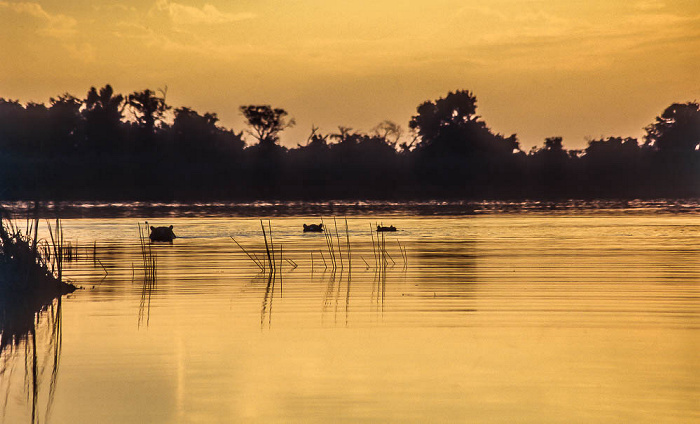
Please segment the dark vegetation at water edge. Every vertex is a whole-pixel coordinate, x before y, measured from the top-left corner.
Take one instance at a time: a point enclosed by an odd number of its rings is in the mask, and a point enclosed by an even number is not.
[[[50,240],[40,239],[38,235],[39,227],[39,219],[28,220],[24,229],[10,220],[5,218],[4,214],[0,211],[0,303],[25,304],[29,301],[33,304],[40,305],[51,303],[56,297],[73,292],[77,287],[63,281],[63,262],[66,257],[63,240],[63,234],[60,221],[56,220],[55,226],[49,225]]]
[[[239,108],[248,123],[247,133],[255,142],[247,144],[243,133],[220,127],[216,113],[200,113],[186,107],[173,108],[165,101],[165,93],[146,90],[126,95],[116,94],[109,85],[99,89],[91,88],[84,99],[67,94],[51,99],[48,105],[0,99],[0,199],[83,200],[120,200],[391,199],[398,200],[448,198],[471,199],[650,198],[700,196],[700,105],[696,102],[672,104],[646,128],[645,139],[610,137],[590,141],[586,150],[566,150],[561,137],[548,137],[542,146],[524,152],[515,134],[507,136],[493,132],[477,113],[476,98],[470,91],[458,91],[418,106],[405,134],[399,125],[386,121],[367,134],[340,126],[336,133],[323,134],[316,128],[293,149],[279,145],[281,131],[295,123],[284,110],[265,105],[249,105]]]

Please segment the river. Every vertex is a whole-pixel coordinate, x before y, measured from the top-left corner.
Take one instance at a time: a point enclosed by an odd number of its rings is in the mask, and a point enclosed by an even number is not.
[[[64,276],[82,288],[38,315],[31,339],[2,353],[0,391],[4,422],[99,423],[147,422],[152,423],[402,423],[451,422],[508,423],[688,423],[700,421],[700,214],[693,208],[679,212],[637,209],[502,210],[463,214],[429,214],[384,210],[323,217],[329,235],[302,232],[303,223],[319,223],[322,217],[309,213],[226,214],[187,209],[147,211],[123,206],[130,213],[70,213],[62,220],[66,242],[76,249],[74,257],[64,265]],[[156,262],[155,275],[145,274],[138,225],[147,220],[150,225],[174,225],[175,242],[147,245]],[[377,224],[396,226],[397,232],[375,233]],[[36,356],[37,370],[29,373],[27,356]],[[261,223],[269,243],[266,250]],[[268,272],[273,259],[276,272]]]

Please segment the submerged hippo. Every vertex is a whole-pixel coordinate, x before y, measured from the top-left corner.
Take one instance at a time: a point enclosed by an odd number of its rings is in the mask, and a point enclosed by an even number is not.
[[[151,226],[150,228],[151,232],[149,237],[152,242],[172,242],[176,236],[173,231],[173,224],[168,227],[163,226],[161,227],[155,227]]]
[[[308,224],[303,224],[304,232],[323,232],[323,224],[314,224],[306,225]]]
[[[397,231],[397,228],[392,225],[387,227],[388,226],[382,226],[378,225],[377,228],[377,232],[393,232]]]

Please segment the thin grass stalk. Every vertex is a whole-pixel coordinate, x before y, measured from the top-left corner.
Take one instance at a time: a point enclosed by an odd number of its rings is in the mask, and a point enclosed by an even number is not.
[[[380,234],[379,232],[375,232],[376,243],[377,261],[377,267],[380,268],[382,264],[382,255],[380,239]]]
[[[33,244],[32,248],[34,252],[34,256],[36,257],[37,250],[38,236],[38,229],[39,221],[38,214],[38,210],[37,208],[36,215],[34,221],[34,227]],[[38,205],[36,206],[38,209]]]
[[[49,221],[47,220],[46,222],[48,227],[51,240],[53,249],[54,249],[54,255],[52,259],[51,257],[52,274],[54,274],[55,270],[55,268],[54,263],[57,267],[57,264],[55,258],[55,257],[57,253],[55,240],[52,228]]]
[[[333,266],[334,269],[337,269],[338,255],[336,255],[335,247],[335,243],[333,239],[333,230],[331,229],[328,233],[328,238],[329,246],[331,247]]]
[[[275,251],[273,243],[273,239],[271,226],[271,222],[272,221],[268,220],[268,224],[270,240],[270,249],[272,253],[272,262],[275,263]]]
[[[333,249],[332,237],[329,233],[329,231],[324,231],[324,235],[329,253],[329,259],[332,263],[334,270],[336,267],[335,257]],[[323,220],[322,218],[322,222],[323,224]]]
[[[389,253],[387,249],[386,253],[387,257],[392,261],[393,265],[396,265],[396,261],[393,258]]]
[[[360,257],[362,260],[366,265],[366,269],[369,269],[370,267],[366,260],[361,256]]]
[[[329,240],[329,231],[324,231],[324,236],[329,254],[329,259],[332,263],[333,262],[333,258],[332,249]],[[321,218],[322,225],[324,225],[324,229],[328,229],[328,228],[323,221],[323,218]]]
[[[246,251],[246,249],[241,245],[231,236],[230,237],[254,263],[262,270],[263,270],[263,266],[251,256],[251,254]]]
[[[323,253],[320,249],[319,253],[320,252],[322,259],[324,263],[325,269],[329,268],[328,267],[328,266],[323,255]]]
[[[280,262],[279,260],[280,268],[280,273],[279,271],[280,279],[280,297],[282,297],[283,287],[283,274],[282,269],[283,251],[283,247],[281,243],[280,244]]]
[[[146,253],[146,249],[144,243],[144,237],[140,222],[138,222],[139,236],[142,258],[142,262],[145,268],[147,264]],[[93,256],[93,262],[95,265],[96,261],[96,253],[94,253]],[[97,251],[96,250],[96,240],[93,248],[93,252]]]
[[[106,268],[101,262],[101,261],[98,260],[98,262],[102,268],[105,273],[105,279],[108,275],[108,272]]]
[[[381,240],[381,245],[382,257],[383,261],[382,262],[385,267],[388,263],[388,262],[386,259],[386,254],[387,254],[385,242],[385,236],[383,232],[382,231]]]
[[[144,237],[143,230],[141,226],[142,225],[139,221],[138,225],[139,231],[139,239],[141,251],[142,259],[142,265],[145,279],[147,277],[148,263],[148,259],[146,253],[146,249]],[[95,256],[94,260],[97,265],[97,259]]]
[[[401,245],[400,241],[397,238],[397,242],[401,251],[404,262],[404,267],[407,267],[407,254],[406,249],[405,247]]]
[[[63,245],[64,241],[63,232],[63,228],[60,219],[56,218],[56,227],[58,242],[58,250],[59,256],[56,258],[57,262],[58,281],[62,281],[62,276],[63,254],[62,256],[63,250]]]
[[[340,242],[340,239],[338,230],[336,217],[335,216],[333,217],[335,229],[337,242],[338,250],[339,254],[339,258],[341,269],[343,269],[342,250]]]
[[[345,217],[346,230],[347,248],[348,265],[350,269],[351,267],[351,250],[349,236],[349,231],[347,217]]]
[[[375,267],[376,267],[378,263],[377,258],[376,246],[375,245],[373,229],[372,224],[369,224],[370,228],[370,232],[372,243],[373,250],[373,254],[375,261]]]
[[[270,270],[273,271],[274,269],[274,265],[272,261],[272,257],[271,257],[266,234],[264,225],[262,220],[260,220],[262,230],[264,238],[267,255],[270,267]]]
[[[266,264],[264,260],[262,260],[258,257],[256,253],[252,253],[253,257],[257,260],[258,264],[259,262],[262,266],[263,273],[264,272],[266,268]]]

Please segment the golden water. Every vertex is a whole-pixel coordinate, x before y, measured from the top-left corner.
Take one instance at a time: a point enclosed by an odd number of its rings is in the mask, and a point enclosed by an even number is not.
[[[521,423],[699,422],[700,418],[700,215],[581,213],[508,213],[466,217],[354,216],[337,220],[338,238],[331,218],[337,266],[334,272],[324,235],[301,233],[302,223],[319,222],[318,218],[287,217],[270,220],[277,262],[281,245],[284,260],[270,279],[230,240],[230,236],[262,259],[265,251],[259,218],[165,217],[149,220],[156,225],[174,225],[175,243],[152,245],[158,264],[156,284],[144,285],[136,218],[64,219],[65,237],[78,246],[79,260],[68,263],[64,274],[84,289],[64,298],[61,305],[61,348],[53,392],[48,378],[39,381],[37,409],[42,422],[63,423],[271,423],[409,423],[444,422]],[[25,350],[3,353],[5,368],[16,371],[0,375],[5,423],[31,422],[31,398],[24,386]],[[386,263],[377,262],[369,227],[378,222],[399,227],[397,233],[385,233]],[[40,321],[37,334],[47,331]]]

